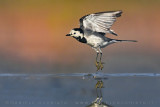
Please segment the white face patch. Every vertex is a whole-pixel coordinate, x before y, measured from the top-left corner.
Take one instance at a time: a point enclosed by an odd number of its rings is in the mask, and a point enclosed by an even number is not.
[[[71,30],[71,32],[70,33],[72,37],[81,37],[82,39],[83,35],[81,32],[80,34],[80,31]]]

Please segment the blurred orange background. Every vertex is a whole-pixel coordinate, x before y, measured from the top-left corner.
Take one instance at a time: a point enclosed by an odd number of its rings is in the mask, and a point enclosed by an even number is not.
[[[95,72],[96,70],[94,64],[96,53],[88,46],[77,42],[74,38],[64,36],[73,28],[79,27],[79,19],[83,16],[87,14],[104,11],[118,10],[122,10],[123,12],[122,16],[115,22],[112,28],[119,36],[116,37],[110,34],[105,35],[111,38],[131,40],[137,40],[137,43],[118,43],[110,46],[103,49],[103,60],[105,64],[104,72],[159,72],[160,56],[160,35],[159,37],[160,18],[159,9],[160,1],[158,0],[150,1],[152,0],[120,0],[116,1],[106,0],[82,0],[78,1],[72,0],[1,0],[0,3],[0,59],[1,57],[0,66],[0,73],[53,73],[76,72]]]

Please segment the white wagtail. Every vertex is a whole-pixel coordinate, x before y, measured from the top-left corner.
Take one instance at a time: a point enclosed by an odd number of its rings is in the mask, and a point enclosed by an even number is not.
[[[97,70],[101,69],[102,71],[103,66],[101,61],[102,53],[101,48],[103,48],[109,45],[114,43],[126,41],[131,42],[137,42],[134,40],[122,40],[112,39],[105,36],[106,33],[109,33],[114,35],[117,36],[117,35],[114,31],[110,29],[112,25],[116,20],[116,18],[121,16],[122,12],[123,11],[107,11],[103,12],[100,12],[92,14],[89,14],[84,16],[79,20],[80,22],[80,28],[75,28],[71,30],[69,34],[65,35],[68,36],[70,36],[74,38],[80,42],[83,43],[87,44],[93,48],[97,53],[96,60],[96,64]],[[97,60],[100,53],[100,58],[98,63]]]

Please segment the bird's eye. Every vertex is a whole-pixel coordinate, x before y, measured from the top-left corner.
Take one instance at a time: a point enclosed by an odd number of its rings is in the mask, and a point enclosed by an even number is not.
[[[74,34],[76,34],[75,32]]]

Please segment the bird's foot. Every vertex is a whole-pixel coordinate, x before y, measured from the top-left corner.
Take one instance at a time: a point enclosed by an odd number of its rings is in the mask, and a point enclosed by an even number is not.
[[[96,64],[97,70],[98,71],[100,69],[99,62],[96,61],[95,66]]]
[[[103,70],[101,69],[103,69],[103,65],[104,63],[100,61],[99,64],[99,69]]]
[[[101,69],[102,70],[103,69],[103,65],[104,63],[100,61],[101,62],[97,62],[97,60],[95,64],[97,68],[97,71]]]

